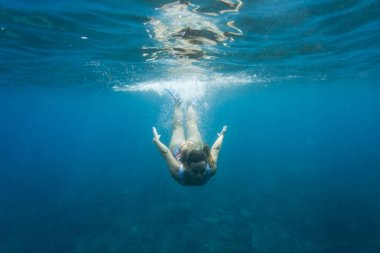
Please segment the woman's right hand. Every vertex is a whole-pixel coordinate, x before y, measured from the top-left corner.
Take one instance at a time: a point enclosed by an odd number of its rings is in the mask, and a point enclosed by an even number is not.
[[[151,128],[153,129],[153,142],[159,141],[161,135],[159,135],[155,127]]]

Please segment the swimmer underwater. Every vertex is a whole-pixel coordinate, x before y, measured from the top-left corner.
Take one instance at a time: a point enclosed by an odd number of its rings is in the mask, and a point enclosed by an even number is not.
[[[217,161],[227,127],[228,126],[223,127],[222,131],[218,133],[218,137],[210,149],[208,145],[203,143],[202,138],[199,132],[197,122],[197,115],[191,103],[187,103],[187,110],[186,114],[187,122],[187,139],[185,136],[184,128],[182,124],[182,118],[181,101],[177,100],[174,108],[173,125],[173,131],[170,143],[169,148],[160,141],[160,136],[154,126],[153,129],[153,142],[165,160],[172,176],[179,184],[186,186],[200,186],[206,184],[211,177],[215,175],[217,167]]]

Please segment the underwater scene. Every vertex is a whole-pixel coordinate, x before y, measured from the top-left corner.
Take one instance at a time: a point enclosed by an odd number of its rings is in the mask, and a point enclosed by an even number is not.
[[[0,253],[310,253],[379,253],[380,246],[380,2],[375,0],[293,0],[192,0],[188,1],[152,0],[71,0],[59,1],[25,0],[0,0]]]

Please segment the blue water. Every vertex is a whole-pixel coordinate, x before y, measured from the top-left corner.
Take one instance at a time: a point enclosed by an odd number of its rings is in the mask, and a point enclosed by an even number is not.
[[[296,1],[278,1],[270,0],[246,1],[237,12],[219,13],[227,6],[217,1],[195,1],[181,13],[182,19],[165,16],[163,7],[171,1],[52,1],[0,0],[0,253],[37,253],[202,252],[277,253],[319,252],[378,253],[380,248],[380,74],[380,3],[374,0]],[[195,100],[200,117],[200,129],[206,143],[212,143],[225,123],[229,126],[218,163],[218,173],[203,187],[183,187],[172,179],[163,160],[152,143],[151,127],[156,126],[164,143],[170,141],[172,102],[163,90],[166,86],[177,90],[184,99]],[[223,32],[238,31],[225,24],[232,20],[241,34],[200,45],[175,36],[160,38],[154,34],[153,20],[158,20],[173,29],[191,20],[194,27],[208,21]],[[182,55],[188,47],[198,54]],[[197,13],[188,20],[183,17],[190,13]]]

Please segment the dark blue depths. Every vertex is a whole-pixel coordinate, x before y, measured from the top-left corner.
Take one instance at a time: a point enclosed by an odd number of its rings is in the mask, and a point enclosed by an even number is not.
[[[351,85],[290,84],[236,90],[228,95],[220,94],[218,102],[213,103],[209,119],[204,119],[205,139],[210,143],[223,123],[229,123],[229,131],[222,150],[218,174],[204,187],[182,187],[172,180],[162,160],[151,142],[151,126],[158,122],[159,105],[170,101],[152,95],[124,94],[105,91],[25,88],[15,89],[2,88],[1,97],[1,191],[0,228],[2,252],[214,252],[222,250],[226,252],[361,252],[365,250],[373,253],[378,246],[379,224],[379,142],[379,90],[375,84]],[[162,133],[164,142],[169,140],[169,130],[164,127]]]
[[[0,252],[98,253],[141,252],[330,252],[375,253],[380,247],[380,203],[379,199],[380,157],[379,19],[379,4],[375,1],[298,1],[286,3],[263,1],[246,2],[234,20],[245,35],[234,40],[216,60],[205,65],[224,73],[232,74],[242,71],[249,76],[257,75],[263,82],[217,89],[208,98],[208,108],[202,112],[201,130],[207,143],[212,143],[224,123],[229,127],[221,153],[217,175],[204,187],[183,187],[172,180],[162,159],[152,143],[151,126],[157,126],[165,143],[169,142],[171,103],[168,97],[158,96],[153,92],[140,93],[114,92],[112,86],[156,79],[157,74],[165,78],[165,66],[144,61],[141,47],[153,44],[146,34],[144,24],[165,1],[112,1],[69,1],[45,4],[22,1],[0,1]]]

